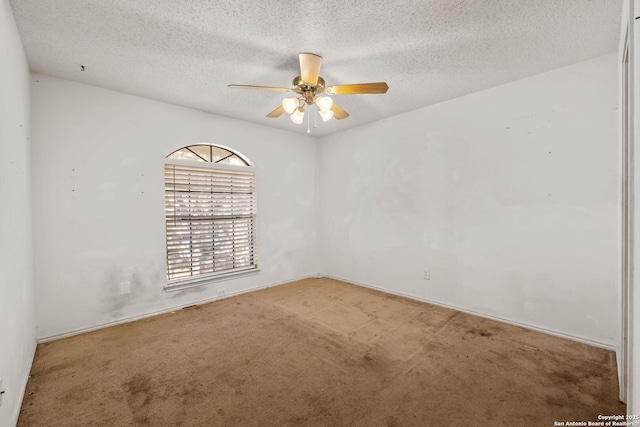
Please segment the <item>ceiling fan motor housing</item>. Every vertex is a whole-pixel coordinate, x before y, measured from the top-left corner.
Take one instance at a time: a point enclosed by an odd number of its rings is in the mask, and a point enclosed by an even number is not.
[[[301,76],[298,76],[293,79],[292,83],[294,88],[296,92],[302,95],[306,104],[310,105],[314,103],[316,98],[316,95],[325,91],[325,82],[322,77],[318,77],[318,80],[316,84],[310,84],[303,81]]]

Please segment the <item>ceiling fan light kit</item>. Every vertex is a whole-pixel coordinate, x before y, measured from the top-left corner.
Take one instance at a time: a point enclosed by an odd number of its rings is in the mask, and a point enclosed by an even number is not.
[[[338,120],[342,120],[350,115],[341,108],[328,96],[317,96],[323,93],[333,95],[368,94],[383,94],[387,92],[389,86],[384,82],[351,84],[332,86],[325,86],[325,80],[319,74],[322,57],[312,53],[299,53],[300,70],[301,74],[293,79],[291,88],[231,84],[229,87],[264,90],[294,92],[300,96],[293,98],[284,98],[281,105],[266,116],[270,118],[276,118],[286,112],[294,123],[303,124],[305,111],[303,104],[311,106],[315,104],[324,123],[334,117]]]
[[[303,123],[304,115],[304,108],[300,105],[290,116],[290,117],[293,122],[297,124],[301,124]]]
[[[320,110],[319,113],[323,121],[324,122],[325,122],[329,120],[334,116],[334,112],[331,110],[324,111]]]
[[[330,97],[326,96],[322,97],[320,97],[316,98],[316,104],[321,112],[331,111],[330,110],[333,105],[333,101]]]
[[[287,114],[291,114],[295,112],[299,105],[299,100],[296,98],[284,98],[282,102],[282,106]]]

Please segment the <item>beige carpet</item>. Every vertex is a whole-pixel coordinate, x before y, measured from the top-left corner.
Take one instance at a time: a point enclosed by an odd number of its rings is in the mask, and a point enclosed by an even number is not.
[[[451,310],[390,295],[328,279],[308,279],[38,346],[19,421],[20,426],[469,426],[553,426],[555,421],[596,421],[599,414],[623,414],[627,408],[618,401],[614,353],[608,351]]]

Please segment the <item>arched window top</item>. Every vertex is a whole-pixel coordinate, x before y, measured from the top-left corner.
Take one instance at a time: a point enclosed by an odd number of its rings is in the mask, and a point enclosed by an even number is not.
[[[175,159],[188,160],[200,162],[235,165],[238,166],[252,166],[251,162],[242,154],[227,147],[211,144],[196,144],[181,148],[169,154],[166,158]]]

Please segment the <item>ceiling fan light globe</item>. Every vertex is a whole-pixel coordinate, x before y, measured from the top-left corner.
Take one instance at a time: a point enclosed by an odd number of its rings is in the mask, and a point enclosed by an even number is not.
[[[326,96],[322,96],[324,97],[318,97],[315,102],[321,112],[326,112],[330,110],[333,105],[333,101],[330,97]]]
[[[324,111],[321,110],[319,113],[321,115],[323,122],[327,122],[328,121],[333,117],[334,113],[332,110]]]
[[[297,124],[301,124],[303,123],[304,115],[304,111],[305,110],[300,107],[295,110],[290,116],[291,120],[295,123]]]
[[[299,100],[296,98],[284,98],[282,102],[282,106],[287,113],[290,114],[294,113],[299,105]]]

